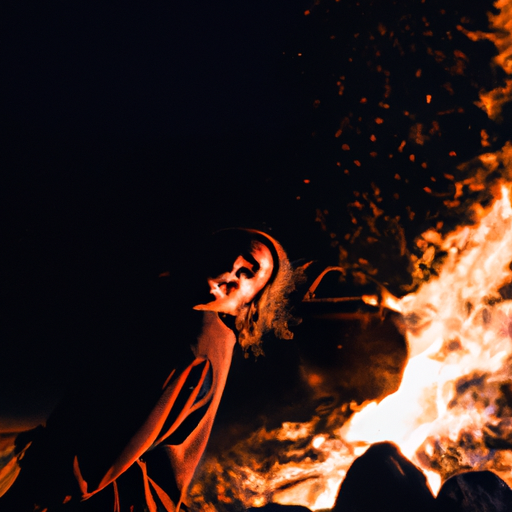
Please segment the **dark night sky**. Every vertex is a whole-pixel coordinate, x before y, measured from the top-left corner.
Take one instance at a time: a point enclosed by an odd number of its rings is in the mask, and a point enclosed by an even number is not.
[[[396,0],[390,3],[374,0],[315,3],[309,0],[231,1],[188,0],[183,2],[154,2],[136,7],[119,1],[92,7],[90,2],[3,2],[0,15],[2,86],[0,113],[2,184],[0,188],[1,270],[1,330],[0,415],[26,415],[48,408],[48,401],[79,368],[101,351],[122,350],[122,336],[101,332],[114,303],[119,312],[138,288],[133,285],[170,268],[175,249],[194,252],[197,240],[214,229],[236,225],[268,229],[282,242],[292,258],[305,257],[336,265],[346,246],[350,265],[365,261],[382,272],[377,276],[397,293],[408,278],[408,259],[416,235],[443,220],[446,230],[463,219],[464,202],[452,212],[443,204],[454,196],[453,179],[463,178],[455,165],[502,144],[508,124],[494,125],[475,104],[479,88],[492,88],[503,78],[489,63],[494,51],[491,44],[470,42],[455,26],[484,30],[492,2]],[[480,129],[488,130],[491,147],[480,147]],[[385,213],[374,223],[375,204]],[[133,305],[122,313],[127,317],[137,312]],[[421,144],[415,140],[422,129],[425,136]],[[428,106],[424,99],[428,93],[435,99]]]
[[[295,36],[309,2],[288,1],[249,2],[192,0],[184,2],[157,2],[137,7],[119,1],[92,7],[89,2],[6,2],[2,8],[2,88],[1,115],[3,184],[0,191],[2,215],[2,295],[7,306],[2,311],[2,370],[0,380],[0,414],[29,414],[47,407],[47,400],[73,373],[85,355],[103,348],[95,337],[102,313],[127,290],[134,274],[152,275],[168,268],[174,245],[193,245],[202,234],[227,225],[248,225],[282,230],[295,214],[285,204],[293,204],[304,182],[300,172],[287,187],[297,161],[298,142],[305,134],[300,108],[300,95],[283,69],[283,54]],[[114,347],[123,342],[114,337],[106,342]]]
[[[276,82],[276,65],[287,42],[287,37],[302,14],[301,2],[280,1],[274,2],[153,2],[149,5],[136,7],[116,2],[94,8],[86,2],[53,2],[29,7],[14,1],[5,9],[2,58],[6,83],[3,117],[9,128],[36,134],[42,132],[50,136],[127,139],[162,137],[222,137],[245,134],[279,137],[293,125],[286,109],[290,107],[285,90]]]

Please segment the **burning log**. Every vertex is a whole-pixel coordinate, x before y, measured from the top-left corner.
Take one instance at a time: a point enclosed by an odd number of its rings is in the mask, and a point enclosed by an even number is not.
[[[409,460],[424,472],[434,493],[451,477],[467,471],[491,471],[511,486],[512,450],[511,332],[512,306],[509,298],[510,264],[512,257],[512,208],[507,187],[486,211],[475,210],[475,225],[454,231],[450,236],[432,241],[447,254],[438,277],[399,301],[397,307],[402,313],[411,357],[404,371],[405,346],[400,331],[392,319],[394,313],[368,303],[375,289],[344,294],[348,300],[338,302],[326,301],[331,295],[316,294],[317,301],[305,301],[300,313],[304,320],[293,343],[300,355],[300,370],[310,394],[297,392],[301,410],[312,401],[332,397],[331,403],[324,401],[310,421],[295,422],[281,418],[278,428],[269,422],[244,439],[228,436],[230,448],[214,455],[205,463],[203,475],[222,475],[221,488],[229,489],[232,495],[221,497],[227,505],[261,506],[273,501],[288,505],[301,504],[315,511],[331,507],[338,487],[355,458],[369,446],[382,441],[393,441]],[[397,365],[389,368],[386,389],[367,387],[393,352]],[[363,398],[376,400],[352,415]],[[399,390],[383,399],[379,392],[393,392],[404,373]],[[232,512],[221,503],[216,512]],[[355,357],[362,349],[363,357]],[[203,488],[197,494],[205,495]]]

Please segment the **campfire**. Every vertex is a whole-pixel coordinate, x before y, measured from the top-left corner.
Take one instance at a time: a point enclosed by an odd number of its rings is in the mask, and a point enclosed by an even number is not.
[[[284,421],[276,428],[261,427],[239,438],[223,453],[213,450],[205,461],[190,495],[198,510],[209,512],[239,510],[273,503],[304,506],[313,511],[330,509],[334,506],[340,486],[354,461],[366,452],[372,444],[390,441],[426,476],[432,495],[437,495],[443,483],[453,476],[464,472],[489,470],[512,486],[512,144],[507,141],[500,150],[484,154],[457,167],[466,177],[458,181],[453,178],[455,193],[448,206],[459,206],[466,192],[483,192],[493,199],[484,204],[475,200],[466,211],[467,221],[449,231],[441,229],[442,223],[425,231],[414,241],[422,256],[413,258],[412,277],[419,287],[399,299],[380,291],[377,296],[358,297],[369,315],[383,315],[384,310],[407,340],[408,352],[407,361],[398,341],[391,342],[398,363],[389,363],[386,380],[378,395],[337,404],[319,412],[308,421]],[[499,52],[494,61],[506,74],[505,82],[491,91],[481,91],[479,106],[491,119],[500,119],[503,105],[510,101],[512,90],[510,50],[512,9],[505,0],[495,3],[500,13],[488,16],[493,32],[471,32],[458,27],[471,40],[489,39]],[[326,377],[310,367],[303,367],[303,378],[313,387],[322,387]],[[486,133],[482,130],[482,147],[489,146]],[[340,338],[338,349],[343,349],[344,343]],[[377,332],[386,341],[388,334]],[[426,275],[425,268],[436,270]]]
[[[10,31],[12,52],[10,87],[7,144],[14,192],[7,202],[6,297],[13,299],[5,312],[4,382],[0,442],[0,495],[33,498],[23,492],[36,474],[42,500],[53,492],[70,507],[91,493],[81,472],[74,445],[91,457],[91,472],[104,471],[91,446],[115,464],[95,483],[108,482],[118,503],[118,477],[130,492],[130,471],[142,472],[145,504],[154,508],[149,479],[161,503],[175,501],[146,470],[163,450],[174,453],[171,473],[189,494],[183,508],[191,512],[337,511],[353,500],[363,503],[367,488],[423,500],[429,512],[460,487],[502,489],[501,504],[512,495],[512,6],[511,0],[454,1],[436,0],[312,0],[279,23],[276,17],[285,4],[204,6],[184,3],[183,11],[126,10],[119,24],[93,10],[81,17],[82,8],[24,16],[20,9]],[[220,382],[208,361],[188,368],[203,371],[196,387],[172,388],[188,381],[174,356],[197,322],[187,316],[194,304],[220,329],[232,327],[247,336],[268,305],[282,305],[283,294],[267,295],[284,268],[297,277],[290,314],[270,307],[284,339],[265,334],[259,351],[235,346],[227,384],[208,405],[208,389]],[[261,270],[268,271],[262,287],[229,310],[201,308],[211,302],[187,302],[206,282],[207,268],[233,247],[198,249],[204,233],[238,225],[259,228],[281,241],[297,271],[292,273],[274,242],[261,247],[255,235],[239,255],[245,265],[209,275],[209,290],[220,301]],[[155,389],[187,403],[169,401],[170,416],[150,412],[152,384],[161,366],[167,373]],[[173,430],[168,443],[188,445],[152,451],[167,420],[185,424]],[[72,397],[51,413],[54,402],[69,391]],[[70,493],[60,471],[74,476]],[[212,312],[237,315],[221,323]],[[85,422],[63,413],[69,405]],[[259,251],[272,253],[261,262],[252,257]],[[160,275],[157,292],[145,284]],[[116,412],[126,406],[128,422]],[[220,365],[227,371],[232,352]],[[67,381],[78,381],[81,395]],[[56,471],[48,471],[49,452]],[[101,384],[111,376],[115,386]],[[95,45],[88,44],[93,26]]]

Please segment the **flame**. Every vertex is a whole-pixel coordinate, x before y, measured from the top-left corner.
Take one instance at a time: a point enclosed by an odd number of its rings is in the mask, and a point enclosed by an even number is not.
[[[460,26],[456,27],[468,37],[473,40],[478,40],[485,39],[489,40],[495,45],[498,52],[494,59],[494,63],[503,70],[506,74],[503,85],[496,87],[490,91],[481,91],[479,106],[486,112],[491,119],[496,120],[500,118],[502,106],[511,100],[512,93],[512,6],[508,0],[496,0],[495,7],[499,10],[498,14],[488,14],[490,24],[493,32],[469,31]]]
[[[204,473],[221,475],[229,466],[229,484],[215,485],[223,502],[241,501],[245,506],[262,506],[270,502],[286,505],[303,505],[314,511],[332,508],[341,482],[353,461],[374,442],[391,441],[397,444],[405,455],[425,472],[432,490],[435,494],[444,480],[460,471],[490,469],[512,486],[512,300],[505,300],[499,290],[512,283],[512,208],[510,197],[512,185],[502,184],[498,191],[500,195],[488,209],[474,206],[474,225],[458,228],[443,238],[428,231],[422,236],[437,250],[447,254],[439,276],[424,284],[418,291],[392,303],[393,308],[404,315],[411,355],[399,391],[379,401],[366,404],[340,427],[328,432],[318,432],[319,419],[304,423],[285,422],[280,428],[269,431],[262,428],[237,446],[224,460],[205,461]],[[266,445],[276,452],[263,463],[258,461],[254,446],[264,451]],[[499,157],[503,160],[512,155],[512,146],[506,146]],[[222,495],[226,487],[232,487],[233,496]],[[349,413],[358,409],[357,404],[350,404]],[[204,489],[202,484],[195,492],[196,498]]]
[[[512,143],[507,142],[500,151],[481,155],[477,160],[461,166],[459,170],[473,169],[463,180],[457,181],[450,175],[456,189],[455,198],[446,206],[459,207],[464,198],[464,189],[494,197],[493,202],[486,209],[477,202],[470,206],[472,225],[461,226],[444,236],[435,229],[427,230],[416,243],[423,253],[412,275],[417,282],[425,279],[420,266],[432,264],[441,253],[446,255],[436,277],[423,284],[417,291],[400,299],[383,294],[383,305],[403,315],[410,355],[399,390],[377,403],[345,404],[326,425],[317,418],[305,423],[283,423],[280,428],[268,431],[262,428],[234,446],[227,455],[208,458],[203,464],[201,476],[191,491],[191,500],[203,510],[223,510],[222,504],[242,503],[246,507],[260,507],[272,502],[288,505],[302,505],[314,511],[332,508],[341,482],[353,461],[374,442],[391,441],[399,446],[403,454],[424,471],[434,495],[448,477],[465,470],[492,470],[512,486],[512,299],[512,208],[510,196],[512,189]],[[498,14],[489,14],[492,32],[470,32],[458,26],[460,31],[473,40],[488,39],[496,45],[495,65],[503,69],[506,76],[494,90],[480,92],[480,105],[491,119],[498,120],[504,104],[512,99],[512,5],[506,0],[497,0]],[[203,497],[207,486],[215,488],[217,502],[213,506]],[[377,298],[365,295],[364,301],[372,305]],[[497,172],[501,175],[500,181],[488,179]],[[482,147],[490,146],[483,132]],[[267,454],[264,463],[260,460],[263,452]],[[214,480],[205,482],[205,474]]]
[[[502,187],[502,195],[483,216],[477,226],[462,228],[449,235],[440,246],[448,255],[439,277],[424,285],[417,293],[406,296],[401,302],[402,310],[409,325],[407,336],[412,356],[406,367],[400,389],[377,404],[373,402],[350,420],[339,433],[348,442],[368,445],[375,442],[388,440],[397,443],[406,457],[425,469],[433,491],[438,491],[441,479],[425,461],[431,458],[432,445],[417,454],[422,443],[432,443],[444,436],[456,442],[463,429],[482,432],[486,427],[500,421],[494,416],[497,406],[492,404],[499,396],[487,397],[482,411],[478,400],[469,400],[467,409],[459,408],[461,382],[479,375],[492,376],[496,383],[506,382],[507,368],[512,360],[512,343],[509,328],[512,324],[512,301],[504,301],[498,292],[501,287],[510,283],[512,276],[509,265],[512,260],[512,211],[509,188]],[[490,392],[483,382],[478,391]],[[475,460],[471,467],[481,467],[480,461]],[[415,328],[418,323],[422,325],[419,333]]]
[[[498,414],[503,397],[502,387],[509,385],[512,362],[512,301],[503,300],[498,290],[512,281],[512,274],[509,265],[512,260],[512,211],[509,186],[502,186],[500,196],[487,211],[475,207],[476,225],[460,228],[442,239],[438,237],[439,249],[448,253],[438,278],[427,283],[416,292],[405,297],[394,307],[402,312],[406,320],[408,342],[413,356],[406,367],[400,389],[380,402],[371,402],[330,436],[317,434],[310,444],[324,455],[325,460],[309,463],[321,476],[314,481],[273,493],[273,501],[283,504],[300,504],[316,510],[332,507],[341,481],[353,460],[375,442],[390,441],[397,443],[403,454],[424,470],[434,494],[446,478],[465,469],[491,469],[511,485],[512,452],[488,447],[489,430],[496,438],[512,431],[511,418]],[[458,446],[463,436],[471,437],[472,448]],[[449,453],[453,459],[450,467],[442,467],[441,459]],[[281,478],[292,468],[285,466],[278,469]],[[312,497],[312,487],[321,485],[322,491]]]

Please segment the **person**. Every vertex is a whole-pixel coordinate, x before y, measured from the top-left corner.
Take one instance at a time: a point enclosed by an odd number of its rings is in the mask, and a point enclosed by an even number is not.
[[[210,299],[198,303],[186,302],[193,294],[179,295],[152,315],[164,319],[167,340],[151,345],[141,342],[151,331],[152,322],[144,322],[141,329],[126,329],[126,342],[122,350],[107,358],[102,371],[91,372],[62,402],[49,417],[45,425],[18,437],[17,448],[20,470],[19,476],[0,500],[0,510],[4,512],[65,511],[174,512],[186,510],[186,493],[207,444],[229,371],[233,350],[237,339],[244,350],[260,354],[263,334],[272,331],[280,338],[290,338],[287,296],[293,290],[295,275],[281,245],[272,237],[262,232],[245,229],[229,229],[216,233],[202,257],[203,268],[192,269],[194,275],[201,274],[208,284]],[[173,288],[168,286],[166,290],[168,300]],[[168,272],[164,277],[174,277]]]

